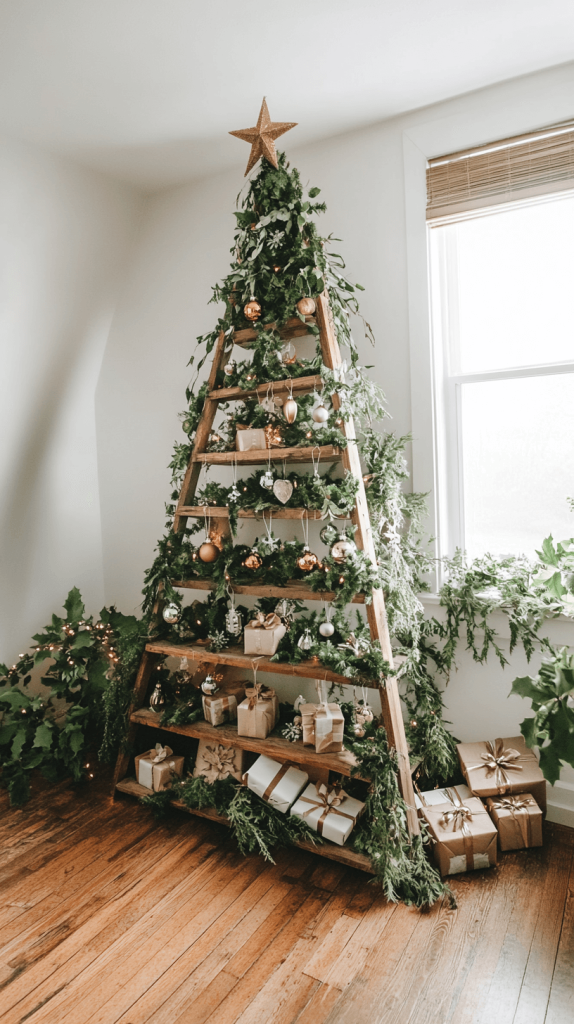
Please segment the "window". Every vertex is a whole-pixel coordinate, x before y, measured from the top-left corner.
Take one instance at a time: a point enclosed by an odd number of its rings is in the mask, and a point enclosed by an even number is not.
[[[474,193],[467,209],[443,216],[448,204],[441,198],[443,217],[429,219],[429,237],[439,555],[452,554],[456,546],[466,549],[469,555],[519,553],[532,555],[548,532],[558,539],[574,535],[574,519],[566,498],[574,492],[574,191],[563,188],[560,192],[509,201],[508,187],[502,202],[495,206],[490,192],[487,206]]]

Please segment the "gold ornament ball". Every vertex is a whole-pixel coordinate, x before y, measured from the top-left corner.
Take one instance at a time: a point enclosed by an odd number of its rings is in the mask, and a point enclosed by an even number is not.
[[[254,570],[260,568],[262,564],[262,560],[258,553],[252,551],[246,558],[243,564],[246,568]]]
[[[283,412],[286,420],[288,424],[292,424],[296,418],[298,409],[296,401],[292,398],[288,398],[285,402],[283,406]]]
[[[320,561],[317,555],[309,551],[307,551],[297,558],[296,563],[299,569],[305,572],[310,572],[314,569],[319,567]]]
[[[326,407],[321,404],[314,408],[312,414],[313,420],[317,423],[326,423],[329,417],[329,413]]]
[[[297,302],[297,309],[301,315],[308,316],[314,313],[316,308],[316,304],[314,299],[310,297],[304,297]]]
[[[211,563],[217,560],[219,554],[219,550],[213,542],[207,541],[200,546],[198,553],[200,560],[205,563]]]
[[[244,314],[246,318],[251,321],[255,321],[259,319],[261,315],[261,305],[255,299],[251,299],[244,307]]]

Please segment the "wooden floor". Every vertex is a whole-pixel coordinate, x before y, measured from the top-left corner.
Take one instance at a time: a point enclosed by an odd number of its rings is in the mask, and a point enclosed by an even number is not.
[[[40,788],[25,811],[7,810],[4,794],[0,798],[0,1021],[4,1024],[116,1024],[365,1024],[571,1024],[574,1019],[574,832],[549,825],[544,849],[503,855],[498,869],[460,877],[452,884],[460,903],[457,912],[440,905],[427,914],[386,903],[364,874],[296,850],[279,853],[276,866],[238,856],[226,828],[182,814],[156,825],[146,810],[126,797],[113,805],[106,792],[107,779],[97,779],[92,788],[77,793],[67,785]]]

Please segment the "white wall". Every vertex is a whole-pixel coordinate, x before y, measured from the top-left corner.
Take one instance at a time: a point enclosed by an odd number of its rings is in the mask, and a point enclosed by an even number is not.
[[[334,245],[345,256],[351,279],[367,287],[361,306],[377,337],[375,351],[358,337],[363,362],[376,364],[373,372],[386,390],[393,419],[390,427],[402,433],[414,430],[414,486],[422,490],[433,489],[428,342],[428,305],[426,275],[425,158],[565,119],[574,115],[574,65],[567,65],[470,94],[363,130],[288,152],[306,182],[320,186],[329,211],[322,219],[323,230],[345,240]],[[188,378],[186,367],[196,336],[213,326],[217,310],[207,304],[211,284],[226,273],[233,231],[232,209],[241,181],[238,173],[226,173],[148,199],[146,223],[126,288],[112,326],[97,396],[106,601],[130,609],[139,603],[143,568],[151,563],[153,543],[163,530],[163,502],[168,498],[168,463],[174,438],[182,439],[176,418]],[[463,651],[445,697],[456,735],[468,741],[495,734],[515,735],[528,706],[517,698],[506,699],[513,677],[527,670],[518,653],[504,674],[494,663],[479,669]],[[554,796],[554,817],[574,823],[574,772],[565,772],[563,789]],[[563,643],[572,633],[572,625],[557,624]]]
[[[103,602],[103,577],[94,406],[94,392],[118,287],[121,280],[140,199],[132,189],[29,146],[5,138],[0,140],[0,381],[2,428],[0,451],[0,555],[2,585],[0,589],[0,660],[11,662],[28,647],[30,637],[58,610],[72,585],[80,587],[91,611],[98,611]]]

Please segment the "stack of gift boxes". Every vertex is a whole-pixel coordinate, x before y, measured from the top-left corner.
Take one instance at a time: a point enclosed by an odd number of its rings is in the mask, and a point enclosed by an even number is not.
[[[416,798],[419,815],[425,820],[432,839],[435,860],[443,876],[496,865],[498,845],[502,851],[542,846],[542,821],[546,808],[546,785],[535,754],[527,748],[523,736],[491,741],[459,744],[457,748],[460,763],[467,785],[445,788],[419,794]]]

